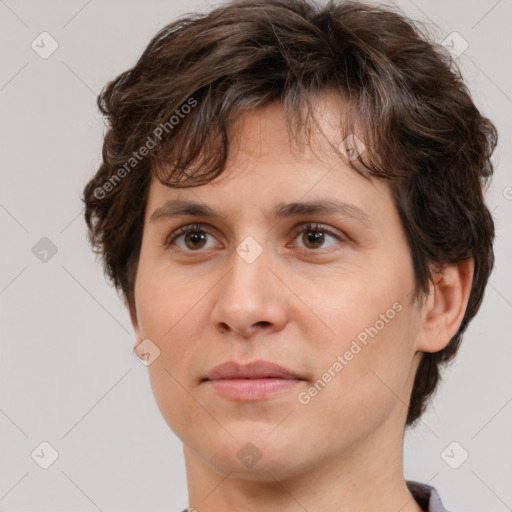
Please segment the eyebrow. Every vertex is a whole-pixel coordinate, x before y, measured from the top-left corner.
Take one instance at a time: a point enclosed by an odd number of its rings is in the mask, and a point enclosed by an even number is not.
[[[304,202],[278,203],[270,212],[270,217],[277,219],[282,219],[295,216],[316,214],[321,213],[332,213],[351,218],[365,224],[370,227],[374,226],[368,215],[358,207],[352,204],[332,199],[318,200]],[[217,212],[206,204],[180,199],[167,200],[168,201],[154,211],[150,218],[150,222],[154,222],[158,220],[180,215],[206,217],[214,219],[218,219],[222,217],[221,213]]]

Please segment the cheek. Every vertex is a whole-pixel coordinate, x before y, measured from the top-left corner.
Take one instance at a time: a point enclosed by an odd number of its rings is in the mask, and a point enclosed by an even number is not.
[[[404,316],[404,307],[409,301],[409,293],[413,285],[412,276],[405,267],[399,268],[376,255],[371,261],[341,269],[337,274],[320,279],[312,279],[296,282],[294,290],[297,295],[305,298],[309,312],[301,302],[302,313],[298,310],[291,314],[297,318],[308,318],[320,328],[326,337],[323,344],[334,347],[338,350],[349,350],[352,341],[356,339],[362,344],[374,338],[386,338],[380,335],[397,327],[397,320]]]
[[[313,310],[318,311],[329,330],[319,347],[310,347],[317,355],[317,380],[311,391],[311,406],[320,410],[330,410],[337,418],[333,425],[339,421],[349,428],[355,417],[370,425],[377,417],[388,414],[397,403],[397,396],[402,397],[408,377],[414,352],[414,321],[415,310],[409,306],[412,275],[405,267],[401,273],[394,265],[383,265],[381,259],[381,264],[367,270],[344,274],[338,281],[322,288],[321,293],[309,294]],[[333,409],[332,404],[341,405]]]
[[[205,419],[190,393],[198,376],[192,369],[202,366],[200,360],[202,352],[198,352],[197,340],[201,338],[199,330],[201,323],[198,317],[204,314],[204,302],[200,300],[205,291],[199,293],[198,286],[182,278],[176,273],[156,271],[153,265],[140,266],[135,292],[139,325],[142,337],[151,339],[159,349],[159,355],[148,368],[151,386],[155,400],[164,419],[174,433],[182,439],[186,439],[192,425],[200,425]]]
[[[208,287],[205,282],[191,279],[189,275],[171,268],[164,262],[147,258],[145,260],[142,254],[135,289],[135,297],[140,327],[146,337],[158,339],[168,344],[168,340],[186,324],[189,329],[193,329],[195,322],[190,322],[190,315],[194,313],[195,306],[201,299]]]
[[[319,411],[311,415],[322,417],[322,411],[329,411],[330,418],[329,422],[324,422],[319,428],[331,430],[333,436],[343,428],[349,437],[355,437],[382,424],[391,413],[398,408],[397,412],[405,412],[407,384],[413,355],[412,342],[414,335],[411,328],[410,316],[412,312],[406,306],[395,303],[395,307],[382,309],[385,321],[378,315],[359,315],[358,322],[353,317],[340,315],[338,324],[340,329],[345,325],[352,335],[340,335],[322,351],[322,360],[323,368],[317,375],[317,380],[308,391],[311,395],[310,403],[304,408]],[[381,311],[378,307],[375,311]]]

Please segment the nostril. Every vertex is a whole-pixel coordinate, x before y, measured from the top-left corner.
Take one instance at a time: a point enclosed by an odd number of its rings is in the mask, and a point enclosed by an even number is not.
[[[226,333],[229,332],[230,328],[225,322],[221,322],[219,325],[219,329],[222,333]]]

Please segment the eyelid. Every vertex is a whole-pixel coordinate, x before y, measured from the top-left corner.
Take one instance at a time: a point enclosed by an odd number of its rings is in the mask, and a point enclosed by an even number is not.
[[[340,231],[318,222],[307,222],[299,224],[295,229],[295,232],[300,233],[300,232],[309,230],[314,231],[321,231],[325,233],[329,234],[338,238],[346,238],[346,236]]]

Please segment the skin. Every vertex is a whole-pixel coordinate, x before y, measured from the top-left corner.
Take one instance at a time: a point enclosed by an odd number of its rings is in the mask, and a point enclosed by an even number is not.
[[[405,485],[402,462],[404,427],[413,380],[422,353],[442,350],[456,332],[465,312],[474,268],[471,260],[443,268],[422,305],[413,300],[414,274],[408,243],[387,183],[362,178],[333,153],[319,155],[308,147],[300,156],[290,147],[282,106],[275,104],[244,114],[236,126],[236,141],[223,174],[204,186],[174,190],[153,179],[150,186],[132,315],[137,345],[149,337],[161,353],[148,367],[152,389],[164,419],[184,444],[190,506],[201,512],[259,511],[421,511]],[[201,379],[217,364],[232,360],[244,363],[257,360],[273,361],[298,373],[304,380],[290,390],[261,401],[232,401],[218,394]],[[303,215],[276,220],[266,215],[279,202],[337,199],[355,205],[366,213],[369,223],[332,213]],[[299,402],[297,393],[307,391],[350,347],[354,339],[398,302],[402,309],[306,404]],[[150,221],[152,213],[170,199],[184,199],[204,203],[222,214],[218,219],[181,215]],[[318,105],[324,132],[336,146],[341,140],[334,115],[341,104],[328,95]],[[182,235],[166,248],[165,241],[177,227],[200,223],[204,241]],[[235,250],[248,235],[255,239],[263,252],[250,264]],[[261,458],[249,468],[236,455],[249,442],[261,452]],[[318,223],[333,232],[315,244],[305,224]],[[322,138],[313,136],[313,147],[322,149]]]

